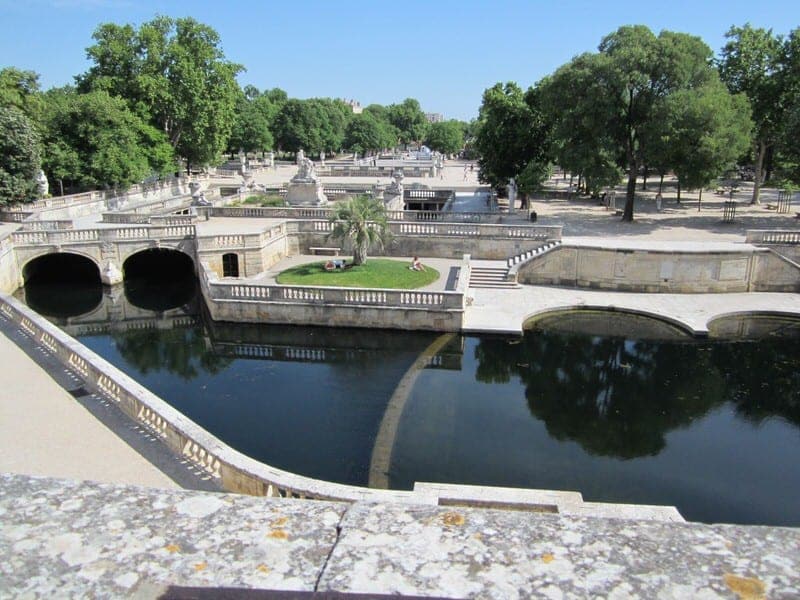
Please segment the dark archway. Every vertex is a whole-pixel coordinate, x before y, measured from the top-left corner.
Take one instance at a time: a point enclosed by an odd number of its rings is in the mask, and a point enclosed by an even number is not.
[[[234,253],[227,253],[222,256],[223,277],[239,277],[239,264],[238,255]]]
[[[102,300],[103,289],[97,265],[87,257],[70,253],[51,253],[32,259],[23,267],[24,293],[26,303],[35,311],[45,316],[57,318],[67,318],[88,313],[97,308]]]
[[[128,301],[139,308],[160,312],[183,306],[192,302],[196,296],[197,283],[193,260],[181,251],[166,249],[148,249],[132,255],[123,264],[125,294]]]

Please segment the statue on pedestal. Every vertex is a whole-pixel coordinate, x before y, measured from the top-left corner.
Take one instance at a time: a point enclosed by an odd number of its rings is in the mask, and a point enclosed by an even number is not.
[[[298,164],[298,173],[292,178],[291,182],[308,183],[313,183],[317,182],[317,178],[313,161],[304,157]]]
[[[303,149],[299,149],[296,156],[296,164],[300,165],[305,158],[305,155]]]
[[[48,195],[49,189],[49,184],[46,176],[43,170],[40,170],[36,178],[36,181],[38,189],[39,197],[44,198]]]

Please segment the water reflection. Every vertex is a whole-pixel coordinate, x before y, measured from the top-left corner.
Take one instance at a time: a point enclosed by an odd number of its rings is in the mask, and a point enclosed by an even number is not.
[[[419,371],[393,435],[388,481],[392,488],[409,489],[417,480],[581,491],[588,500],[676,505],[687,518],[722,522],[800,524],[800,473],[786,457],[800,455],[800,337],[794,324],[720,324],[720,330],[783,332],[757,341],[696,341],[671,326],[621,315],[599,314],[599,323],[587,312],[565,324],[551,318],[521,338],[456,336]],[[431,333],[219,323],[206,320],[195,298],[168,310],[146,311],[118,289],[108,290],[96,310],[62,320],[63,328],[225,442],[253,458],[296,473],[356,485],[367,485],[371,457],[388,402],[411,365],[437,336]],[[631,330],[638,336],[615,337],[612,333]],[[150,286],[146,294],[158,297],[158,286]],[[574,333],[577,324],[593,334]]]

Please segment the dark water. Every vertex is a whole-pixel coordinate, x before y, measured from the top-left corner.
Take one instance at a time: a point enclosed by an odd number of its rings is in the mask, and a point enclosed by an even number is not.
[[[586,500],[675,505],[688,520],[800,526],[800,333],[796,323],[758,320],[720,323],[715,332],[759,335],[758,340],[696,342],[663,325],[623,315],[581,313],[543,323],[523,337],[453,336],[415,379],[397,426],[388,478],[390,487],[409,490],[415,481],[453,482],[581,491]],[[368,485],[371,455],[386,407],[400,379],[438,335],[409,332],[211,323],[196,314],[193,326],[178,325],[193,304],[162,304],[157,313],[145,311],[155,300],[142,298],[143,288],[133,285],[134,293],[113,299],[106,296],[93,313],[57,320],[65,330],[232,446],[257,459],[290,471],[347,484]],[[627,330],[636,335],[629,338],[612,335]],[[78,314],[65,305],[57,314]]]

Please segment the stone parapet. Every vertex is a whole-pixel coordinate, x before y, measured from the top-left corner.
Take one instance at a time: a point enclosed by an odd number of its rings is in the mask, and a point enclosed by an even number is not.
[[[222,595],[223,588],[258,589],[475,598],[796,598],[800,592],[800,529],[691,524],[582,517],[520,511],[505,511],[449,506],[421,506],[374,503],[314,502],[168,490],[5,475],[0,476],[0,595],[7,597],[160,597],[172,586],[206,588],[207,593]]]

